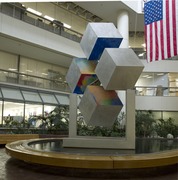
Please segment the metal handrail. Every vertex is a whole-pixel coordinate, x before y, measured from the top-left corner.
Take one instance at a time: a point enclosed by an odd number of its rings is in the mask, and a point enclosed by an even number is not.
[[[38,20],[39,18],[43,20],[45,22],[49,22],[44,24],[48,25],[53,21],[51,21],[47,19],[42,16],[39,16],[33,13],[26,10],[27,9],[22,6],[19,6],[14,3],[7,3],[5,4],[9,4],[13,6],[13,13],[11,14],[14,14],[10,17],[15,17],[14,15],[16,11],[16,9],[21,10],[21,12],[25,13],[23,14],[27,14],[27,13],[32,15],[36,17],[36,18],[38,18],[33,20]],[[59,34],[59,35],[69,39],[72,40],[79,42],[80,42],[81,38],[84,35],[74,30],[68,28],[56,23],[52,23],[55,24],[59,27],[65,29],[63,30],[67,30],[65,32],[71,35],[78,35],[76,36],[80,39],[79,40],[70,38],[62,35],[63,34]],[[2,11],[2,6],[0,5],[1,6],[0,11],[1,12],[7,15],[11,15]],[[18,19],[23,21],[27,23],[23,18],[18,18]],[[42,28],[45,30],[48,30],[44,28]],[[54,32],[53,32],[53,33],[57,34]],[[1,3],[4,4],[6,3]]]
[[[60,85],[65,88],[61,89],[65,92],[69,92],[69,88],[67,83],[62,81],[48,78],[41,77],[39,76],[31,75],[23,73],[12,71],[8,70],[0,69],[0,72],[4,72],[9,74],[13,74],[18,77],[15,79],[18,81],[12,83],[15,84],[13,83],[17,84],[21,84],[19,78],[21,76],[25,76],[30,78],[34,78],[38,80],[39,79],[43,81],[48,81],[49,83],[53,83],[53,85]],[[56,90],[57,89],[52,86],[50,86],[47,88],[47,86],[46,85],[45,89],[48,89]],[[2,81],[1,78],[2,77],[0,74],[0,81]],[[34,83],[39,83],[36,81],[34,81]],[[27,84],[28,86],[28,82],[29,82],[27,79]],[[8,82],[7,79],[6,82]],[[10,76],[5,76],[8,77]]]
[[[178,87],[174,86],[176,87],[169,87],[161,86],[157,85],[159,86],[135,86],[136,94],[138,96],[178,96]]]

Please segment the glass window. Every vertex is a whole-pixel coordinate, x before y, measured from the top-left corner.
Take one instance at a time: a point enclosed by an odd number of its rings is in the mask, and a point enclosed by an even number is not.
[[[58,103],[54,95],[52,94],[48,94],[40,93],[40,95],[44,103],[56,104],[57,106]]]
[[[42,111],[43,107],[42,105],[32,104],[25,104],[25,120],[28,121],[31,127],[40,127],[43,123],[42,119],[39,117],[42,117]]]
[[[166,120],[170,118],[174,119],[175,124],[178,124],[178,112],[174,112],[164,111],[163,114],[163,119]]]
[[[56,106],[52,106],[44,105],[44,116],[48,116],[48,114],[56,108]]]
[[[65,81],[65,77],[67,70],[67,68],[66,68],[48,63],[43,62],[32,59],[25,57],[21,57],[20,69],[20,73],[26,74],[29,76],[21,75],[19,80],[20,80],[21,83],[27,85],[31,85],[44,88],[52,88],[59,89],[61,85],[64,90],[63,83]],[[46,79],[57,80],[54,82],[49,82],[51,81]],[[30,75],[38,76],[36,77],[31,77]],[[41,78],[37,78],[37,77],[43,77]],[[61,80],[61,84],[60,82]]]
[[[54,96],[56,96],[60,104],[65,105],[69,105],[69,96],[68,95],[64,95],[60,94],[62,95],[57,94]]]
[[[1,51],[0,52],[0,68],[4,70],[1,70],[0,73],[0,80],[4,82],[17,83],[17,74],[13,72],[19,72],[18,71],[17,65],[18,63],[18,57],[19,56],[15,55]],[[9,72],[7,72],[8,70]],[[11,70],[12,72],[10,72]]]
[[[22,91],[24,97],[26,102],[37,102],[42,103],[42,101],[38,93],[36,92]]]
[[[28,58],[24,57],[21,57],[20,70],[21,73],[32,75],[40,77],[48,78],[48,69],[52,69],[51,68],[52,65],[48,63],[43,62]]]
[[[2,117],[2,103],[4,102],[0,101],[0,124],[3,124]]]
[[[21,123],[23,121],[24,117],[24,104],[22,103],[6,102],[4,102],[4,107],[3,120],[4,120],[3,124],[9,124],[13,122],[11,121],[15,121]]]
[[[20,90],[5,88],[1,87],[3,88],[1,88],[3,95],[4,99],[8,99],[21,100],[23,101],[24,100],[20,91]]]
[[[17,55],[12,54],[1,51],[0,52],[0,68],[5,70],[16,71],[17,71],[18,57]]]
[[[160,111],[152,111],[153,116],[155,120],[161,119],[162,117],[162,112]]]
[[[0,89],[0,99],[2,99],[2,94]]]

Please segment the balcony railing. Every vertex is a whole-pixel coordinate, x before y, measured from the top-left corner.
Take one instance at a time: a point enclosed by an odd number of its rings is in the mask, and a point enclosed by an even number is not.
[[[0,6],[0,12],[7,15],[17,19],[21,20],[25,22],[43,29],[51,32],[69,39],[78,42],[80,42],[82,35],[82,34],[69,28],[64,27],[61,22],[57,21],[53,21],[53,22],[41,16],[39,16],[28,11],[19,3],[1,3]]]
[[[0,6],[0,12],[4,14],[8,15],[14,18],[18,19],[35,26],[51,32],[66,38],[77,42],[80,42],[83,35],[83,34],[80,33],[69,28],[64,27],[59,21],[55,21],[53,22],[41,16],[39,16],[28,11],[19,3],[1,3]],[[132,48],[138,57],[138,58],[143,60],[146,59],[146,53],[144,49],[142,48]],[[178,58],[178,56],[177,56],[167,59],[170,60],[177,60]]]
[[[0,82],[10,83],[14,84],[18,84],[22,85],[29,86],[46,89],[62,91],[63,92],[69,92],[69,88],[67,84],[63,81],[62,80],[52,79],[30,75],[22,73],[6,70],[0,69]]]
[[[171,87],[155,86],[137,86],[135,87],[136,91],[136,95],[139,96],[178,96],[178,87]]]
[[[60,91],[65,92],[70,92],[68,84],[63,80],[59,80],[55,79],[40,77],[38,76],[21,73],[8,70],[6,70],[0,69],[0,82],[10,83],[14,84],[18,84],[28,86],[34,86],[32,87],[47,89]],[[178,96],[178,87],[173,87],[153,86],[136,86],[135,88],[137,97],[138,96]]]

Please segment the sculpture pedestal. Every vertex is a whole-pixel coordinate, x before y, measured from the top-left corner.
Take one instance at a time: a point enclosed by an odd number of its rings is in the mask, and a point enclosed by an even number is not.
[[[95,148],[118,149],[135,149],[135,90],[127,90],[126,93],[126,137],[122,138],[112,137],[114,138],[108,137],[99,137],[77,136],[77,125],[76,121],[77,121],[76,113],[77,109],[77,95],[75,94],[71,94],[70,97],[70,112],[69,133],[69,138],[64,138],[63,141],[63,147],[66,147]]]
[[[135,149],[135,141],[131,140],[133,139],[126,140],[126,138],[118,138],[100,137],[101,138],[95,137],[79,137],[79,136],[75,138],[64,138],[63,141],[63,146],[66,147],[84,148],[94,148],[111,149]]]

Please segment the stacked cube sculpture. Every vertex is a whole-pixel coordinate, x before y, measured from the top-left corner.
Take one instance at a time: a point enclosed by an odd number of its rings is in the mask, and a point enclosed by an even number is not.
[[[79,94],[84,94],[79,105],[79,108],[84,117],[86,124],[94,126],[98,126],[111,127],[116,119],[123,106],[123,105],[119,98],[114,90],[122,90],[133,89],[136,82],[142,71],[144,67],[141,62],[132,50],[127,48],[121,50],[119,47],[123,39],[118,31],[115,27],[113,23],[89,23],[80,43],[81,47],[83,50],[87,58],[74,58],[67,74],[66,79],[72,92]],[[98,86],[92,85],[98,80],[102,84]]]

